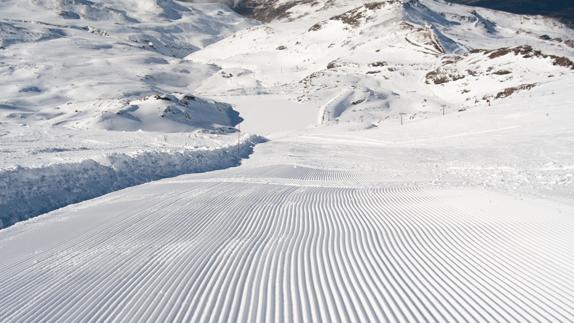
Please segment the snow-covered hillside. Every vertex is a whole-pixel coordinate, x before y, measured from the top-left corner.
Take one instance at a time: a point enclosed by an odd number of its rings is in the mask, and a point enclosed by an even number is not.
[[[70,102],[87,102],[95,100],[118,99],[176,92],[189,93],[204,79],[217,71],[214,67],[189,63],[178,59],[251,24],[224,5],[216,4],[187,4],[171,1],[67,1],[53,0],[31,1],[9,1],[0,2],[0,68],[1,114],[3,118],[19,118],[32,112],[43,111],[42,115],[35,118],[48,118],[55,113],[58,106]]]
[[[527,17],[430,0],[394,0],[374,2],[337,0],[333,1],[263,1],[258,5],[273,22],[244,30],[187,57],[191,62],[215,64],[223,68],[197,90],[207,95],[214,93],[262,93],[285,94],[298,101],[311,101],[323,106],[323,115],[318,117],[319,122],[357,122],[367,126],[404,114],[411,118],[439,114],[444,110],[456,110],[488,105],[526,95],[530,89],[543,84],[555,85],[571,81],[574,74],[574,37],[571,30],[553,20],[540,17]]]
[[[0,176],[0,227],[61,206],[149,180],[185,173],[238,165],[238,158],[247,156],[251,146],[260,139],[244,136],[243,153],[238,154],[238,133],[234,127],[243,120],[231,105],[194,95],[194,90],[207,78],[219,70],[215,66],[191,63],[181,58],[237,31],[257,23],[240,16],[223,3],[186,3],[169,0],[72,1],[62,0],[42,0],[26,1],[0,0]],[[137,176],[126,174],[128,168],[119,164],[136,164]],[[158,169],[158,164],[166,165],[167,169]],[[63,181],[70,185],[57,185]]]

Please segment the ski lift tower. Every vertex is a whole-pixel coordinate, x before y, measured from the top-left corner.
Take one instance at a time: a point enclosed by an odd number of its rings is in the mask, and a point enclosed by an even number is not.
[[[237,156],[240,161],[241,159],[241,154],[240,150],[241,146],[241,120],[237,125],[237,134],[238,132],[237,141]]]
[[[404,123],[403,119],[406,114],[407,113],[401,112],[400,114],[400,118],[401,126],[405,125],[404,124]]]

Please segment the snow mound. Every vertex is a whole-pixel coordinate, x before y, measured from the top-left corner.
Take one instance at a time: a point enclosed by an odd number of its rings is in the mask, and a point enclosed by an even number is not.
[[[73,128],[90,129],[102,129],[116,131],[145,131],[169,133],[174,132],[187,132],[199,129],[219,129],[225,131],[235,131],[233,127],[243,120],[231,105],[191,95],[176,94],[178,95],[156,95],[133,100],[115,100],[99,102],[91,102],[87,104],[72,104],[64,107],[66,111],[63,116],[53,119],[54,124]]]
[[[400,95],[391,91],[376,90],[366,87],[360,87],[342,90],[340,94],[336,96],[320,109],[318,124],[326,124],[334,122],[348,122],[352,121],[362,123],[371,124],[383,119],[385,115],[388,115],[392,106],[395,106],[396,102],[400,97]]]

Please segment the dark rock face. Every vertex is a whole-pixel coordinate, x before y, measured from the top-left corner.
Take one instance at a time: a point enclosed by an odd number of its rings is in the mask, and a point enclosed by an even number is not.
[[[310,4],[314,6],[319,5],[321,1],[313,0],[297,0],[281,3],[277,0],[242,0],[235,8],[237,12],[251,17],[264,22],[269,22],[276,19],[289,18],[289,9],[302,4]]]
[[[573,28],[574,26],[574,0],[469,0],[445,0],[449,2],[470,5],[521,14],[532,15],[541,15],[556,18]],[[288,18],[288,10],[295,6],[302,4],[321,5],[328,5],[330,1],[304,0],[296,0],[285,2],[280,2],[277,0],[244,0],[240,1],[233,1],[237,12],[261,21],[267,22],[275,19]]]
[[[443,0],[447,2],[455,3],[504,11],[512,13],[528,15],[540,15],[555,18],[570,27],[574,29],[574,0]],[[186,2],[216,2],[225,3],[234,8],[236,12],[263,22],[269,22],[276,19],[288,19],[297,17],[290,17],[289,10],[294,7],[303,4],[310,5],[313,7],[327,7],[333,4],[333,0],[293,0],[289,1],[269,0],[179,0]]]
[[[502,0],[446,0],[450,2],[469,5],[505,11],[519,14],[536,15],[542,15],[557,18],[571,27],[574,27],[574,1],[570,0]]]

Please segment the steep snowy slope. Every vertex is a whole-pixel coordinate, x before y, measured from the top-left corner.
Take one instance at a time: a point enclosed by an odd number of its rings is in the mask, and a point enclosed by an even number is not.
[[[573,76],[574,42],[571,29],[549,19],[521,16],[428,0],[362,2],[338,0],[334,1],[263,1],[259,7],[274,22],[244,30],[187,57],[191,62],[216,64],[224,69],[214,75],[197,90],[205,94],[226,92],[232,94],[270,93],[288,95],[294,100],[314,102],[323,106],[323,114],[317,118],[322,122],[357,122],[367,126],[390,117],[395,118],[405,113],[411,118],[432,114],[442,113],[443,109],[464,109],[495,103],[491,101],[524,94],[529,88],[545,83],[560,83]]]

